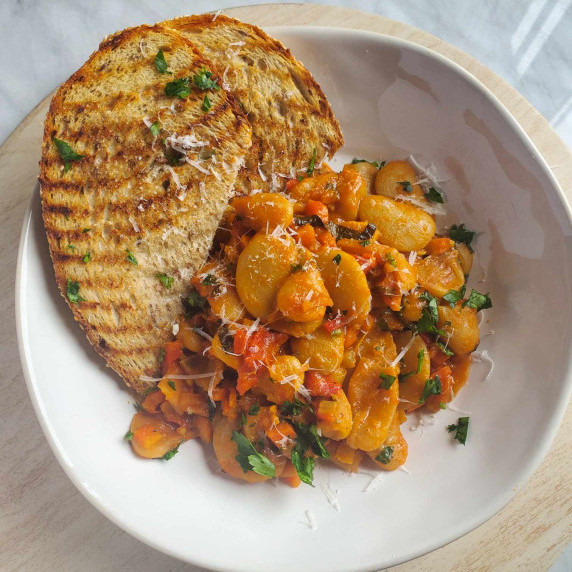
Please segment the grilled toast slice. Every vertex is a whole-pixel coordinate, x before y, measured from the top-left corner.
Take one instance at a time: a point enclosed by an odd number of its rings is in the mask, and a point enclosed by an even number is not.
[[[332,157],[344,142],[340,127],[323,92],[308,70],[279,42],[257,27],[226,16],[206,14],[179,18],[161,23],[178,31],[193,42],[215,66],[224,86],[232,91],[248,114],[253,133],[253,143],[236,183],[236,192],[247,194],[255,189],[266,191],[278,190],[284,185],[284,178],[292,178],[309,167],[315,148],[317,165],[327,157]]]
[[[191,81],[187,98],[166,95],[166,83],[197,75],[200,86],[211,86],[216,77],[205,73],[214,67],[185,37],[170,29],[157,25],[129,29],[108,39],[54,95],[45,123],[40,178],[43,217],[58,286],[95,349],[130,387],[141,393],[149,385],[139,377],[159,373],[160,349],[172,338],[173,325],[180,313],[190,279],[204,262],[251,140],[251,128],[235,98],[224,89],[201,89]],[[167,68],[154,60],[161,49]],[[211,106],[206,111],[205,94]]]

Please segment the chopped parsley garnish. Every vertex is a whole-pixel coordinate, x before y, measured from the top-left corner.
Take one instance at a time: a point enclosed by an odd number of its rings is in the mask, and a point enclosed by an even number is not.
[[[445,402],[440,402],[439,404],[439,408],[443,410],[445,410],[447,407]]]
[[[64,162],[64,172],[68,172],[70,170],[72,162],[77,161],[83,158],[85,156],[79,154],[74,151],[69,144],[62,140],[58,139],[54,137],[53,140],[59,153],[61,157]]]
[[[442,343],[440,342],[436,342],[436,346],[446,355],[449,356],[449,357],[454,355],[454,352],[452,351]]]
[[[474,309],[478,311],[492,307],[492,302],[488,293],[486,294],[482,294],[473,289],[467,300],[463,303],[463,307],[467,306]]]
[[[171,288],[174,282],[174,278],[167,275],[163,273],[157,273],[155,277],[159,279],[163,286],[169,289]]]
[[[193,75],[193,82],[196,87],[202,90],[207,90],[212,89],[218,91],[221,87],[217,84],[217,80],[212,78],[213,73],[203,67],[201,71],[197,74]]]
[[[428,301],[427,306],[422,311],[422,315],[416,325],[418,333],[428,333],[438,335],[445,335],[443,331],[438,329],[436,326],[439,318],[438,313],[438,306],[437,299],[427,292],[426,292],[420,297]]]
[[[392,446],[385,446],[375,458],[376,460],[377,461],[385,465],[386,465],[390,463],[393,457],[393,453],[394,449]]]
[[[126,249],[125,251],[127,254],[126,258],[128,262],[129,262],[134,265],[138,265],[138,261],[137,260],[130,250]]]
[[[170,380],[167,381],[169,382],[167,382],[170,388],[174,391],[176,391],[176,385],[174,381]]]
[[[308,168],[306,173],[308,177],[312,176],[314,172],[316,157],[317,151],[315,147],[314,146],[312,156],[310,160]]]
[[[165,348],[161,348],[159,351],[158,358],[159,364],[162,364],[163,361],[166,353]]]
[[[474,252],[471,244],[473,240],[476,233],[472,231],[466,229],[464,224],[460,224],[459,226],[453,225],[450,229],[449,233],[449,237],[456,242],[462,243],[466,244],[470,251]]]
[[[456,305],[457,302],[463,299],[466,291],[466,286],[464,285],[458,290],[449,290],[449,292],[443,296],[443,300],[449,303],[452,308]]]
[[[167,461],[171,459],[177,454],[181,443],[180,442],[178,446],[164,454],[162,458],[163,460]]]
[[[283,415],[287,415],[296,416],[300,415],[305,405],[303,402],[295,398],[292,402],[288,400],[284,401],[282,405],[280,406],[280,410]]]
[[[433,378],[431,378],[426,381],[421,397],[418,404],[422,404],[432,395],[439,395],[442,391],[442,387],[441,382],[438,375]]]
[[[251,470],[261,475],[273,478],[275,475],[275,465],[266,457],[257,451],[251,442],[243,435],[237,431],[233,431],[232,439],[237,444],[238,454],[235,458],[245,473]]]
[[[170,82],[165,85],[164,91],[166,95],[179,98],[184,99],[189,96],[191,92],[190,79],[187,77],[182,77]]]
[[[133,433],[132,431],[128,431],[124,436],[124,439],[128,441],[131,441],[133,438]]]
[[[435,203],[444,204],[444,197],[441,191],[437,189],[434,187],[430,187],[427,193],[425,193],[425,198],[429,201]]]
[[[351,164],[356,164],[365,162],[373,165],[377,168],[379,169],[385,165],[385,161],[380,164],[378,162],[374,161],[370,161],[365,159],[357,158],[354,157],[351,162]]]
[[[386,258],[387,262],[396,268],[397,266],[396,262],[394,258],[391,253],[386,254]]]
[[[211,104],[210,99],[209,99],[207,94],[205,94],[203,100],[202,105],[201,107],[202,111],[207,112],[210,110],[211,106]]]
[[[301,264],[294,264],[296,265],[291,265],[291,273],[293,274],[303,269],[303,265]]]
[[[156,122],[152,123],[150,127],[149,128],[153,136],[158,136],[160,132],[161,129],[157,120]]]
[[[247,423],[247,418],[243,411],[242,413],[241,411],[241,425],[246,425]]]
[[[67,247],[67,249],[74,251],[76,250],[76,246],[72,245],[73,244],[68,244]]]
[[[332,336],[330,337],[336,337],[343,334],[342,329],[336,329],[332,331],[330,335]]]
[[[296,470],[301,481],[309,485],[313,485],[313,474],[315,463],[314,457],[305,456],[305,449],[302,445],[298,444],[292,449],[291,456],[291,461]]]
[[[321,437],[318,433],[316,425],[307,425],[300,423],[294,422],[294,427],[297,434],[297,442],[303,446],[305,451],[309,446],[315,454],[327,460],[330,456],[324,445],[326,439]]]
[[[80,302],[84,302],[86,300],[79,295],[80,286],[78,282],[67,279],[67,283],[66,292],[68,300],[72,303],[76,304]]]
[[[87,251],[83,258],[82,257],[83,262],[87,264],[91,259],[91,252],[89,251]]]
[[[255,404],[251,406],[248,412],[248,414],[252,416],[256,416],[259,412],[260,410],[260,406],[257,404]]]
[[[396,377],[388,374],[382,373],[380,373],[379,377],[383,381],[379,384],[378,388],[383,388],[381,389],[389,390],[395,381]]]
[[[454,437],[457,441],[463,445],[465,445],[467,437],[469,425],[470,417],[459,417],[457,423],[458,424],[452,424],[447,426],[447,431],[451,432],[455,431]]]
[[[203,279],[201,283],[203,285],[209,286],[213,286],[217,284],[218,282],[217,277],[212,274],[208,273]]]
[[[370,245],[371,241],[370,239],[368,239],[360,241],[360,245],[363,247],[366,247]]]
[[[194,290],[189,293],[188,297],[184,298],[183,302],[188,314],[193,315],[200,313],[203,309],[207,307],[208,301]]]
[[[82,231],[82,233],[87,233],[91,231],[91,228],[84,228]]]
[[[415,374],[419,374],[424,360],[425,351],[422,348],[417,355],[417,366],[415,370],[409,372],[399,376],[399,383],[403,382],[409,377]]]
[[[165,59],[164,54],[161,48],[157,53],[155,57],[154,62],[155,67],[160,74],[170,74],[173,72],[168,71],[168,65]]]
[[[410,193],[413,190],[412,185],[410,181],[398,181],[398,184],[401,185],[403,191]]]
[[[332,260],[336,265],[339,265],[341,261],[341,254],[338,253]]]

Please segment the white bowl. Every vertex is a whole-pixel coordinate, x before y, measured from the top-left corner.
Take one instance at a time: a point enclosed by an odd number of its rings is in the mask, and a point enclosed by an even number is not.
[[[487,520],[508,502],[542,460],[556,432],[570,394],[572,290],[571,214],[549,169],[521,128],[489,91],[458,66],[424,48],[400,40],[371,33],[319,28],[279,28],[271,30],[309,67],[323,87],[341,123],[347,143],[336,164],[355,156],[387,160],[413,155],[422,166],[433,163],[448,181],[443,184],[451,217],[438,220],[440,226],[457,220],[480,232],[476,243],[477,261],[470,285],[490,293],[495,307],[485,313],[483,341],[480,348],[494,359],[494,370],[487,380],[488,363],[477,363],[454,406],[471,412],[470,434],[465,448],[453,441],[444,428],[460,414],[445,410],[416,431],[404,430],[411,447],[405,470],[383,474],[376,487],[364,492],[372,477],[365,475],[348,476],[335,468],[318,470],[316,481],[338,490],[339,512],[330,507],[320,487],[248,486],[218,474],[211,451],[195,441],[187,443],[170,463],[136,459],[123,439],[133,412],[130,395],[92,350],[57,291],[45,239],[36,189],[22,234],[17,281],[17,316],[22,362],[32,400],[48,441],[69,477],[92,504],[115,523],[144,542],[177,558],[218,570],[260,571],[287,570],[323,572],[378,569],[410,559],[452,541]],[[307,509],[314,515],[318,528],[312,531],[305,525]]]

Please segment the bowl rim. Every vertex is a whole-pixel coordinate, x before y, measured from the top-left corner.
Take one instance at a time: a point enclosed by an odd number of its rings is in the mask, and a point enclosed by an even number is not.
[[[68,459],[66,453],[49,424],[35,379],[29,366],[30,354],[25,337],[27,310],[24,300],[24,256],[30,236],[32,212],[40,185],[36,180],[24,217],[19,241],[15,285],[15,311],[18,351],[27,388],[36,416],[51,449],[68,478],[93,507],[122,530],[143,543],[173,558],[211,570],[226,572],[264,570],[244,563],[232,568],[219,565],[214,561],[199,557],[195,558],[166,548],[147,534],[133,529],[120,514],[114,512],[81,482]],[[462,66],[438,52],[409,40],[374,31],[331,26],[280,25],[264,27],[271,35],[285,33],[333,34],[382,42],[389,46],[403,48],[437,61],[457,74],[485,96],[487,100],[503,117],[530,153],[532,160],[536,162],[552,187],[548,194],[553,194],[563,208],[567,223],[572,234],[572,207],[552,171],[526,132],[506,107],[490,89]],[[465,521],[465,525],[438,541],[428,542],[418,548],[399,557],[384,561],[380,557],[365,568],[343,568],[348,572],[374,571],[384,567],[393,566],[412,560],[448,544],[472,531],[489,520],[510,502],[528,481],[544,459],[560,427],[572,393],[572,354],[568,360],[559,393],[560,398],[553,412],[551,423],[546,426],[540,445],[529,457],[521,469],[513,485],[497,496],[496,501],[488,504],[480,511]]]

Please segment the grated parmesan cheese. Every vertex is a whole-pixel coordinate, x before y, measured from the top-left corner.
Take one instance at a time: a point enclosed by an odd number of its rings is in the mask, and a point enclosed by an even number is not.
[[[305,513],[308,522],[304,523],[309,529],[313,530],[317,530],[317,523],[315,518],[313,514],[310,510],[306,510]]]
[[[212,22],[214,22],[218,17],[220,15],[224,12],[223,11],[222,9],[219,9],[214,15],[212,19]]]
[[[364,494],[370,492],[376,488],[383,479],[384,477],[383,473],[379,473],[370,480],[370,481],[363,490]]]
[[[214,375],[217,372],[206,372],[208,373],[196,374],[185,374],[169,375],[168,378],[171,379],[190,380],[201,379],[205,379]],[[138,378],[144,382],[151,383],[160,382],[163,378],[161,377],[157,378],[143,375]]]
[[[415,334],[410,341],[401,351],[394,360],[390,363],[390,367],[393,367],[398,364],[410,348],[416,338]]]
[[[489,371],[485,377],[483,381],[486,381],[492,374],[494,370],[494,362],[488,354],[487,350],[484,350],[481,352],[474,351],[472,355],[472,358],[480,362],[486,362],[490,367]]]
[[[320,486],[328,502],[332,508],[333,508],[340,513],[341,509],[338,499],[339,490],[334,490],[327,484],[325,485],[321,484]]]
[[[178,334],[180,327],[178,323],[174,323],[172,327],[172,332],[175,337]]]

